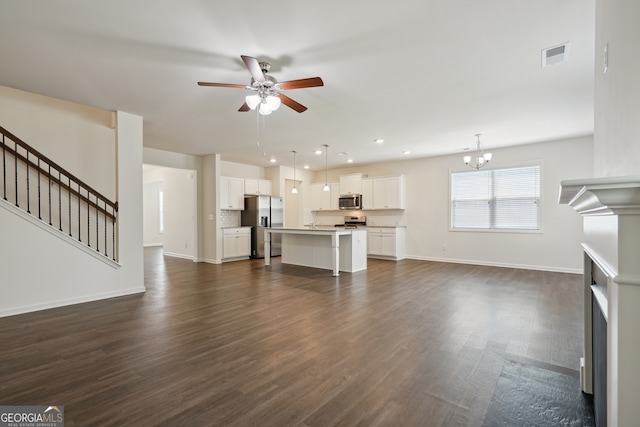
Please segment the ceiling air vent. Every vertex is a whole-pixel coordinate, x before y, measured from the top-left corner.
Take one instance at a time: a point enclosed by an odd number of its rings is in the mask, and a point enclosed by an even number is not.
[[[564,62],[567,58],[569,47],[569,42],[561,45],[549,48],[542,50],[542,67],[544,67],[556,64],[560,62]]]

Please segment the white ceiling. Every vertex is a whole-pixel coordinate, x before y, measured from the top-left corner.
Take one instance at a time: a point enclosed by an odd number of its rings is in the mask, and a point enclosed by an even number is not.
[[[460,152],[466,147],[475,147],[475,134],[480,132],[486,149],[593,133],[594,0],[548,0],[526,1],[500,0],[353,0],[296,1],[128,0],[97,1],[75,0],[3,1],[0,16],[0,85],[7,86],[109,110],[120,110],[144,117],[144,146],[195,155],[219,153],[224,160],[268,167],[271,155],[284,165],[292,165],[291,149],[298,151],[298,164],[309,163],[312,169],[324,168],[324,156],[313,155],[312,151],[329,143],[329,166],[345,165],[348,157],[356,164]],[[198,81],[249,84],[250,76],[240,58],[241,53],[272,63],[271,74],[280,81],[321,76],[326,86],[287,91],[287,95],[309,108],[300,114],[284,106],[259,123],[256,112],[237,113],[247,94],[245,90],[196,86]],[[541,49],[571,42],[567,62],[541,68]],[[384,138],[384,144],[374,144],[374,138]]]

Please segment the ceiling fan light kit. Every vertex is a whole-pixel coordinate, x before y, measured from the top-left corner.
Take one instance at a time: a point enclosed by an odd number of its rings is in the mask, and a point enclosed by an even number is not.
[[[245,98],[245,102],[237,111],[244,112],[257,109],[261,115],[268,115],[277,110],[282,103],[299,113],[306,111],[306,107],[282,93],[286,90],[323,86],[324,84],[320,77],[307,78],[282,82],[279,83],[273,76],[267,74],[270,69],[270,64],[265,62],[260,62],[255,58],[243,55],[241,57],[252,77],[250,85],[203,82],[197,82],[201,86],[225,87],[234,88],[241,88],[257,92],[253,95],[249,95]]]

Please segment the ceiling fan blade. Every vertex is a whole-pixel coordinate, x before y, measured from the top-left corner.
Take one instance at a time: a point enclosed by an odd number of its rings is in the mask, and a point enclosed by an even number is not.
[[[218,83],[204,82],[198,82],[198,85],[203,86],[225,87],[234,88],[240,88],[245,89],[247,85],[235,84]]]
[[[250,107],[248,106],[246,102],[237,110],[240,112],[245,112],[250,111]]]
[[[299,113],[301,113],[307,110],[307,107],[306,107],[294,100],[283,94],[279,94],[282,103],[286,105]]]
[[[287,90],[303,88],[323,86],[324,84],[320,77],[313,77],[309,78],[287,81],[283,82],[279,82],[278,84],[282,90]]]
[[[251,74],[254,80],[258,82],[264,82],[265,78],[257,59],[249,56],[241,55],[241,57],[247,68]]]

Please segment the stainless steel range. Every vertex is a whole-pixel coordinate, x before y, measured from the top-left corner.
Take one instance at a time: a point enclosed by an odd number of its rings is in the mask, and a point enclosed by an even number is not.
[[[344,223],[342,224],[335,224],[336,227],[354,228],[365,227],[366,225],[366,216],[345,216],[344,219]]]

